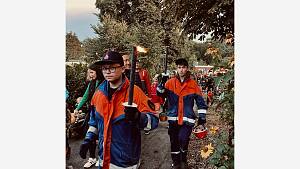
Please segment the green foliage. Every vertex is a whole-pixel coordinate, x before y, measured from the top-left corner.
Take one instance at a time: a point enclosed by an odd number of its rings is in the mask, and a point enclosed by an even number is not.
[[[134,0],[133,1],[129,0],[96,0],[96,4],[95,2],[96,8],[98,8],[100,11],[99,15],[100,17],[99,18],[101,22],[104,20],[102,16],[106,16],[109,15],[116,19],[120,21],[122,21],[122,20],[128,23],[132,23],[134,19],[132,16],[134,13],[137,6],[138,1]]]
[[[159,0],[150,0],[152,1],[146,0],[96,0],[96,4],[95,2],[96,8],[100,9],[99,18],[102,23],[104,16],[108,16],[109,15],[115,19],[119,21],[123,21],[125,22],[130,26],[135,23],[142,24],[150,20],[152,20],[148,25],[159,21],[160,17],[156,17],[159,12]]]
[[[87,65],[81,64],[73,64],[75,65],[71,66],[66,65],[66,87],[69,92],[69,96],[68,103],[72,104],[70,105],[75,105],[76,102],[76,98],[79,97],[83,96],[84,93],[86,89],[86,81]]]
[[[229,64],[230,60],[234,55],[234,47],[231,45],[226,44],[218,41],[208,41],[204,43],[203,43],[201,48],[199,47],[197,48],[201,50],[202,51],[198,52],[202,54],[202,58],[206,63],[210,65],[214,65],[216,67],[220,67],[227,68],[231,69],[232,68]],[[206,49],[204,53],[203,48],[207,48]]]
[[[228,69],[227,73],[221,74],[217,77],[214,78],[215,83],[217,88],[221,91],[222,91],[221,97],[218,98],[219,101],[216,107],[216,111],[220,114],[222,120],[228,124],[231,125],[235,124],[234,123],[234,89],[233,91],[234,85],[234,67],[231,66],[230,63],[234,55],[234,51],[232,46],[217,42],[210,42],[208,46],[208,50],[205,54],[208,59],[209,57],[211,61],[210,64],[215,66],[216,68],[220,68],[220,67]]]
[[[105,49],[100,40],[98,39],[100,38],[87,38],[82,42],[84,49],[85,57],[86,55],[85,61],[90,63],[100,59],[100,56],[102,56],[103,52]]]
[[[229,144],[230,135],[228,132],[222,131],[220,134],[213,138],[213,144],[217,146],[214,149],[214,153],[209,158],[209,164],[211,164],[217,167],[219,168],[217,169],[233,169],[234,167],[234,149],[233,145]]]
[[[175,59],[181,57],[190,58],[192,63],[197,58],[192,49],[194,45],[194,42],[190,41],[180,28],[180,23],[175,21],[169,14],[170,12],[166,10],[163,3],[156,0],[128,0],[124,1],[110,0],[112,1],[104,0],[96,0],[96,7],[101,10],[98,15],[100,22],[96,26],[92,26],[93,30],[98,36],[98,41],[100,42],[103,49],[111,49],[113,48],[120,51],[130,51],[131,45],[138,45],[151,49],[147,54],[140,54],[142,66],[147,68],[150,72],[151,75],[162,72],[164,69],[165,56],[168,56],[167,62],[169,68],[173,68],[172,64]]]
[[[68,61],[72,59],[80,59],[80,57],[82,57],[84,53],[83,49],[81,45],[81,43],[78,38],[76,34],[72,32],[70,32],[66,34],[66,60]]]
[[[205,63],[202,64],[210,64],[211,61],[206,61],[205,58],[205,54],[208,47],[208,44],[206,43],[195,43],[194,47],[193,48],[194,52],[195,50],[195,54],[197,57],[197,61],[201,61]]]
[[[228,125],[229,128],[227,132],[223,131],[216,137],[212,138],[211,140],[216,147],[215,147],[213,155],[209,159],[209,163],[215,166],[220,169],[234,169],[234,147],[233,143],[234,135],[233,131],[234,127],[234,68],[233,64],[234,58],[234,50],[233,46],[215,41],[211,41],[200,44],[195,47],[201,55],[198,59],[203,59],[207,64],[215,66],[214,70],[218,70],[219,68],[223,68],[229,70],[225,73],[221,73],[216,77],[214,77],[214,81],[217,89],[219,89],[222,93],[217,99],[215,109],[219,115],[222,122]]]
[[[129,50],[131,45],[135,44],[137,42],[137,38],[135,34],[131,34],[130,28],[128,26],[124,21],[120,22],[115,19],[109,15],[103,17],[103,22],[93,26],[92,27],[96,34],[98,34],[99,39],[104,47],[104,48],[111,49],[115,49],[120,51]]]
[[[213,65],[215,70],[222,68],[229,70],[225,73],[221,73],[216,77],[214,77],[214,81],[217,89],[218,89],[222,92],[221,97],[217,98],[218,102],[217,103],[216,110],[220,115],[222,120],[226,123],[230,125],[234,125],[234,71],[234,67],[232,63],[234,59],[234,48],[232,45],[223,43],[216,41],[211,41],[203,43],[196,44],[194,49],[198,55],[197,59],[204,60],[205,63],[209,65]]]
[[[179,0],[165,0],[166,6],[166,10],[171,11],[171,16],[181,23],[182,23],[182,27],[186,33],[190,35],[190,38],[196,38],[197,35],[201,35],[198,39],[203,40],[210,32],[213,40],[221,40],[225,39],[226,35],[230,33],[233,34],[234,32],[234,0],[221,0],[223,1],[215,0],[187,0],[183,1]]]
[[[216,112],[218,112],[222,120],[226,123],[232,126],[234,125],[234,92],[233,90],[227,91],[229,90],[226,90],[220,95],[225,97],[221,98],[220,99],[220,100],[216,107]]]

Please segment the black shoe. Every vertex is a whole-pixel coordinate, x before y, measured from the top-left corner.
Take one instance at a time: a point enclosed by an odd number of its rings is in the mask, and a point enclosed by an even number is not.
[[[181,168],[182,169],[188,169],[188,165],[187,162],[181,162],[180,166]]]
[[[181,168],[180,164],[176,164],[172,163],[172,167],[170,168],[175,169],[181,169]]]

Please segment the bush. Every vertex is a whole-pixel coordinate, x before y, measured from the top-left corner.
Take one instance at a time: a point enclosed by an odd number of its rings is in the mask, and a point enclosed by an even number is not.
[[[234,167],[234,146],[230,143],[228,141],[230,138],[231,133],[230,132],[222,131],[218,136],[214,138],[214,144],[216,145],[215,150],[213,154],[209,159],[209,163],[215,166],[219,169],[233,169]]]
[[[71,105],[72,109],[73,109],[76,102],[76,98],[83,96],[87,86],[86,79],[87,66],[84,64],[74,64],[71,66],[66,65],[66,87],[69,92],[69,97],[67,101],[68,104]]]

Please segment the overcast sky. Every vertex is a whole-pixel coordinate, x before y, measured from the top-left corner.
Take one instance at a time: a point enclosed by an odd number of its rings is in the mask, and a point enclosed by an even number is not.
[[[98,20],[96,16],[92,13],[98,13],[98,9],[95,8],[95,4],[96,0],[66,0],[66,31],[69,32],[71,31],[76,33],[76,34],[81,41],[87,38],[88,37],[94,37],[95,35],[92,29],[91,28],[91,24],[95,26]]]

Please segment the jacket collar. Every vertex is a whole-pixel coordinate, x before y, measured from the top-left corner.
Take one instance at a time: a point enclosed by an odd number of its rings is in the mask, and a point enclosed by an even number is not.
[[[181,82],[180,78],[178,74],[177,73],[175,77],[180,81],[178,82],[183,83],[189,80],[190,78],[191,73],[188,71],[187,72],[184,78],[183,82]]]
[[[117,88],[116,92],[127,88],[129,87],[129,81],[125,75],[122,75],[122,81],[121,85]],[[105,81],[100,85],[100,90],[107,96],[108,96],[109,86],[109,82],[107,80],[103,80]]]

